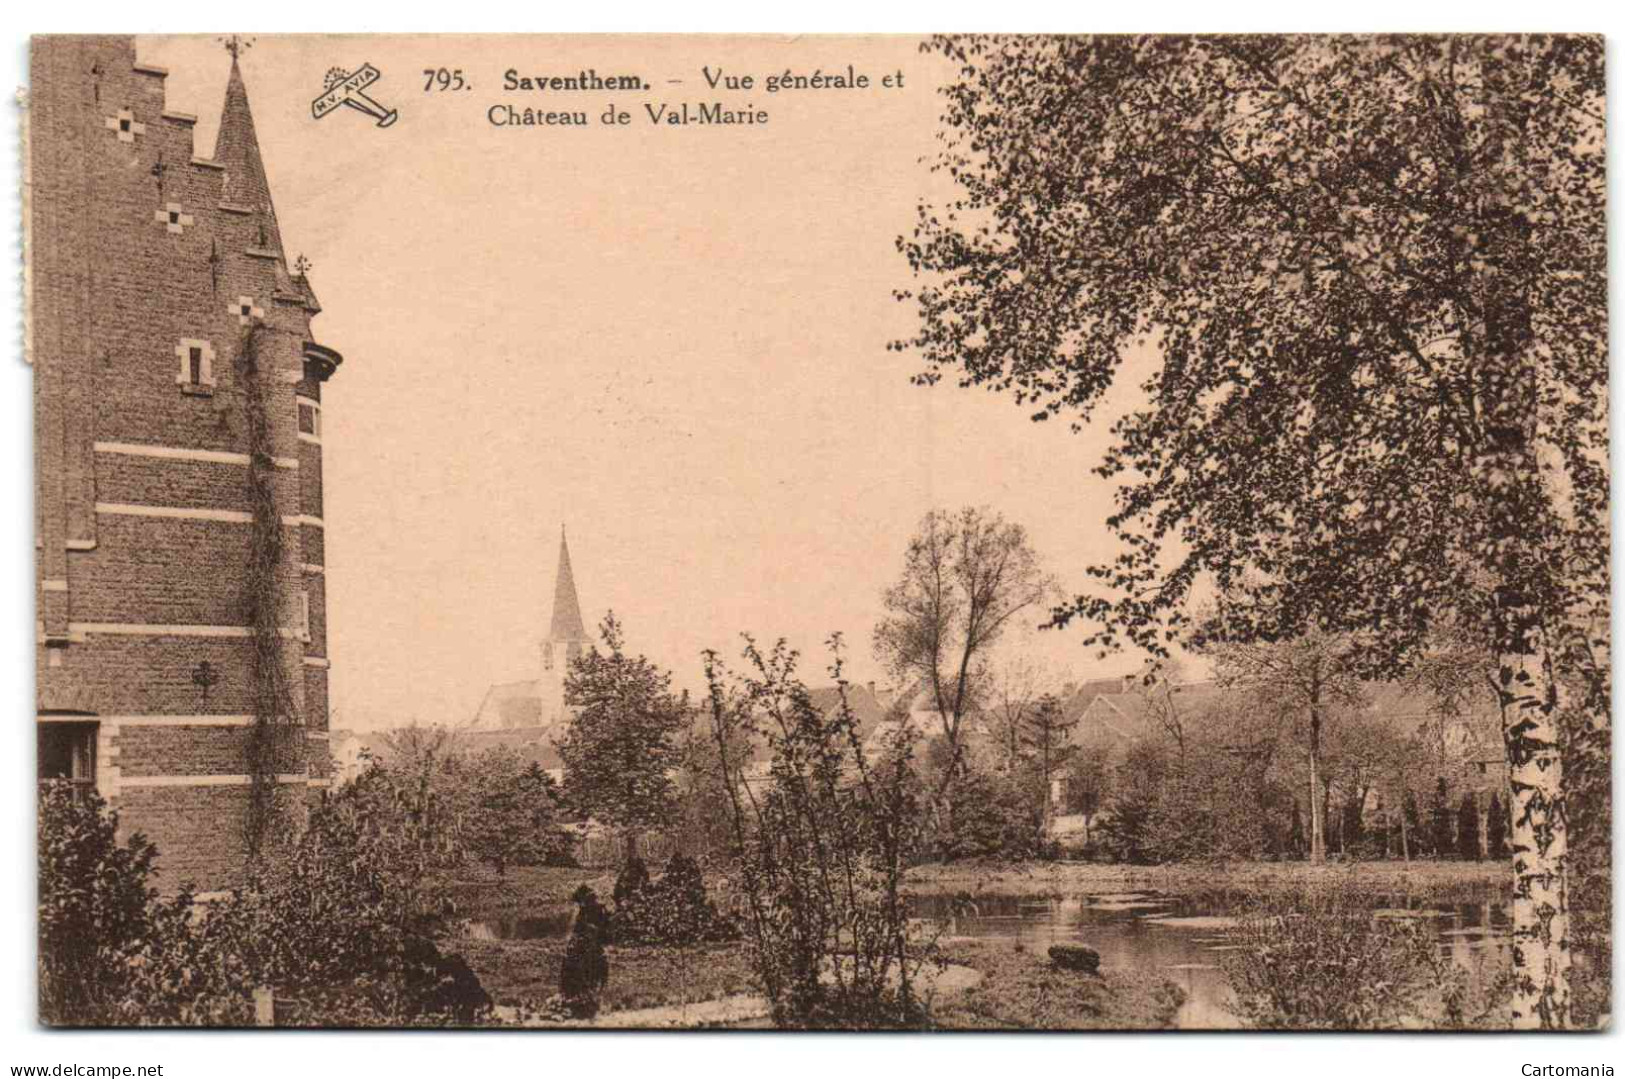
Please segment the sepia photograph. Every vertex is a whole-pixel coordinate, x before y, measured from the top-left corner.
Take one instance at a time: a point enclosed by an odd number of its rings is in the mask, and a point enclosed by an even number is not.
[[[1597,1032],[1611,1026],[1611,620],[1605,40],[1588,34],[196,34],[34,35],[20,99],[23,341],[32,389],[36,1023],[47,1028],[1036,1032]]]

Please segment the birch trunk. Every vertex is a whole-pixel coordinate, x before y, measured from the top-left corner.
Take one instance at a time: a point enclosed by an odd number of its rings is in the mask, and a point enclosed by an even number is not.
[[[1310,864],[1320,865],[1325,863],[1326,856],[1323,803],[1319,791],[1319,767],[1321,720],[1317,699],[1311,705],[1309,752],[1309,797],[1311,816]]]
[[[1557,717],[1558,692],[1540,627],[1524,623],[1514,647],[1503,652],[1499,660],[1502,726],[1509,768],[1511,833],[1514,879],[1512,944],[1514,968],[1513,1026],[1519,1029],[1565,1029],[1569,1024],[1571,954],[1567,894],[1567,821]]]

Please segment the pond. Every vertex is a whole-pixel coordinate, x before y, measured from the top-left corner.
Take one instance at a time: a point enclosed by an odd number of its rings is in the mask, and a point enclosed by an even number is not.
[[[953,938],[1017,942],[1041,952],[1054,943],[1084,943],[1100,952],[1102,966],[1160,972],[1185,990],[1186,999],[1175,1022],[1182,1029],[1226,1029],[1239,1025],[1230,1007],[1233,998],[1218,962],[1237,908],[1219,899],[1199,899],[1147,891],[1060,897],[978,895],[971,900],[947,896],[916,896],[914,914],[940,923],[945,943]],[[1394,896],[1386,901],[1397,916],[1402,912],[1426,917],[1435,927],[1442,947],[1463,964],[1505,945],[1506,915],[1500,905],[1470,904],[1426,905]]]
[[[543,907],[530,915],[502,917],[467,922],[465,931],[470,938],[477,940],[502,940],[558,939],[568,936],[572,925],[575,909],[571,903]]]
[[[1182,1029],[1226,1029],[1239,1025],[1230,1007],[1232,998],[1218,959],[1230,944],[1225,936],[1239,910],[1239,901],[1221,896],[1193,897],[1150,891],[1058,897],[978,895],[971,899],[942,895],[913,896],[914,915],[940,924],[944,943],[957,939],[1021,943],[1041,953],[1054,943],[1081,942],[1099,951],[1103,967],[1155,971],[1184,988],[1186,999],[1175,1021]],[[1435,929],[1441,947],[1465,966],[1506,946],[1507,916],[1501,905],[1480,903],[1428,904],[1414,897],[1390,896],[1381,900],[1392,914],[1424,917]],[[568,935],[575,907],[568,904],[541,908],[523,916],[468,922],[467,933],[477,940],[559,939]]]

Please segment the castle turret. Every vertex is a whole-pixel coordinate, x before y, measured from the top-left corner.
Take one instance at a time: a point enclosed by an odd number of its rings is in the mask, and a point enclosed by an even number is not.
[[[271,827],[255,806],[299,807],[329,782],[320,395],[342,357],[312,340],[311,319],[320,309],[303,269],[287,262],[235,44],[214,155],[201,157],[192,143],[196,117],[169,107],[163,69],[138,62],[132,37],[39,37],[33,41],[29,136],[30,360],[35,366],[38,578],[38,726],[41,778],[68,778],[95,789],[120,811],[123,830],[144,832],[158,844],[166,885],[227,886],[241,865],[250,834]]]

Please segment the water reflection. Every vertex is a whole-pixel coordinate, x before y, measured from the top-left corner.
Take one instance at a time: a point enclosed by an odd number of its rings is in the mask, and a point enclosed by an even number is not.
[[[1103,966],[1160,972],[1185,990],[1186,1000],[1176,1018],[1177,1027],[1191,1029],[1226,1029],[1240,1025],[1230,1007],[1234,999],[1218,962],[1229,944],[1225,933],[1246,902],[1241,895],[1180,896],[1146,891],[1065,897],[979,895],[975,897],[915,896],[914,914],[940,924],[945,942],[954,938],[1016,942],[1042,952],[1052,943],[1083,942],[1100,952]],[[1505,946],[1506,915],[1500,906],[1480,904],[1428,905],[1415,897],[1385,896],[1380,901],[1392,917],[1423,917],[1436,926],[1442,949],[1469,969],[1492,950]]]
[[[557,939],[569,935],[574,915],[574,907],[569,904],[524,916],[503,917],[467,922],[466,934],[474,940],[502,940]]]

